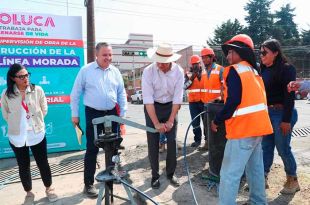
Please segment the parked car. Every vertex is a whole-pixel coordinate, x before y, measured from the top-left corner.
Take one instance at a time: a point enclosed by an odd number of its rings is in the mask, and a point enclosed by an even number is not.
[[[310,91],[309,89],[302,89],[301,91],[301,89],[295,92],[295,99],[298,100],[305,99]]]
[[[136,89],[135,94],[131,95],[131,103],[135,103],[135,102],[139,104],[142,104],[143,102],[142,90],[137,90]]]

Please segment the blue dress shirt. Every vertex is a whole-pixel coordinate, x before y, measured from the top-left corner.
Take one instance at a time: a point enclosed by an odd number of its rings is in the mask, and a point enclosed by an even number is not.
[[[81,95],[83,95],[83,99],[84,105],[93,108],[97,110],[110,110],[114,108],[117,102],[120,107],[120,116],[123,117],[127,108],[127,103],[126,92],[124,87],[124,83],[120,72],[117,68],[112,65],[105,69],[100,68],[96,61],[88,64],[81,69],[78,74],[75,81],[71,94],[71,105],[72,117],[79,117],[79,103]]]

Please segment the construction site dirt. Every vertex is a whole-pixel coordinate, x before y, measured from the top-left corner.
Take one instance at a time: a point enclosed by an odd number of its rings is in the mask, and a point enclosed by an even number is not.
[[[178,187],[172,187],[166,178],[165,169],[166,152],[159,153],[160,167],[160,181],[161,185],[159,189],[155,190],[150,187],[151,179],[151,171],[148,156],[146,135],[145,131],[126,126],[126,134],[122,143],[126,149],[120,151],[121,165],[123,169],[128,170],[129,174],[127,181],[136,188],[144,193],[160,204],[177,204],[184,205],[195,204],[190,187],[184,163],[183,150],[178,150],[176,176],[179,177],[181,185]],[[275,150],[275,158],[269,178],[269,189],[266,190],[269,205],[282,205],[286,204],[297,205],[310,205],[310,135],[306,128],[310,128],[310,104],[306,104],[306,100],[300,100],[295,102],[299,117],[298,121],[294,128],[296,130],[306,130],[305,134],[295,134],[296,136],[292,138],[292,149],[297,162],[297,172],[301,190],[293,195],[283,195],[279,193],[282,188],[286,178],[282,161]],[[96,199],[87,198],[83,193],[83,159],[85,151],[81,151],[57,153],[49,154],[49,162],[52,168],[53,175],[53,185],[59,197],[58,201],[50,203],[45,195],[45,188],[39,176],[33,178],[33,191],[35,195],[35,204],[40,205],[48,204],[59,205],[87,205],[96,204]],[[197,201],[199,205],[214,205],[218,203],[218,193],[216,183],[212,188],[202,176],[206,173],[208,166],[208,151],[201,151],[189,146],[193,141],[193,134],[190,128],[186,144],[187,159],[190,172],[190,176]],[[6,181],[0,181],[0,205],[10,205],[23,204],[25,193],[20,182],[10,182],[10,177],[7,177]],[[184,103],[178,115],[179,122],[177,139],[179,144],[183,149],[185,135],[190,119],[188,104]],[[143,105],[129,105],[126,119],[145,125]],[[131,204],[124,188],[121,184],[114,184],[114,204],[121,205]],[[16,168],[16,161],[14,157],[9,159],[0,159],[0,165],[1,177],[5,173],[13,173]],[[247,204],[248,192],[241,187],[237,200],[238,205]],[[97,173],[104,169],[104,152],[102,149],[98,155],[98,165]],[[62,173],[53,171],[53,166],[58,168],[62,165],[76,167]],[[149,201],[144,199],[137,194],[134,194],[134,199],[138,205],[143,204],[153,204]],[[35,163],[32,157],[31,164],[35,168]],[[99,189],[99,183],[94,184]],[[76,136],[66,136],[74,138]]]

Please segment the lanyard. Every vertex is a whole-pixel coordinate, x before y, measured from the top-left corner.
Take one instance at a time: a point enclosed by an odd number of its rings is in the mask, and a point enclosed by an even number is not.
[[[29,109],[27,105],[23,100],[22,103],[21,103],[23,108],[24,108],[27,114],[26,118],[29,119],[30,117],[29,113]]]
[[[29,113],[29,109],[27,105],[23,100],[22,102],[22,106],[25,110],[27,114]]]

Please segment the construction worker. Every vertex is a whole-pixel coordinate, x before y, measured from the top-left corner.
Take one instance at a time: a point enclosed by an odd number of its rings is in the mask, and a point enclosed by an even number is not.
[[[206,74],[203,70],[201,64],[201,60],[199,56],[197,55],[193,55],[190,59],[191,65],[190,72],[189,72],[185,75],[185,79],[184,88],[188,93],[189,108],[192,121],[197,115],[204,111],[204,105],[203,100],[205,97],[206,91],[204,88],[204,79],[206,78]],[[192,122],[194,137],[194,141],[191,145],[191,147],[199,147],[201,143],[202,131],[201,127],[200,126],[200,117],[198,117]],[[203,119],[203,115],[201,115],[202,121]]]
[[[231,205],[236,204],[236,199],[242,175],[246,170],[246,175],[249,186],[249,191],[250,203],[263,205],[267,204],[265,188],[263,157],[261,142],[262,136],[270,134],[273,132],[272,126],[268,115],[266,95],[263,80],[258,74],[253,42],[251,38],[244,34],[238,34],[222,45],[222,49],[230,65],[224,69],[223,77],[224,81],[224,106],[211,123],[211,129],[216,133],[218,125],[225,120],[227,142],[225,148],[224,156],[220,173],[219,202],[220,205]]]
[[[216,63],[216,57],[214,52],[213,49],[209,48],[203,48],[201,51],[201,56],[206,72],[206,77],[204,80],[204,88],[206,92],[203,96],[204,96],[202,99],[203,103],[208,103],[213,102],[216,100],[221,100],[222,96],[222,84],[224,67]],[[208,136],[206,135],[205,139],[205,143],[203,147],[201,147],[201,150],[208,150]],[[204,133],[207,133],[207,130],[204,130]],[[205,126],[205,129],[207,129],[207,126]]]

